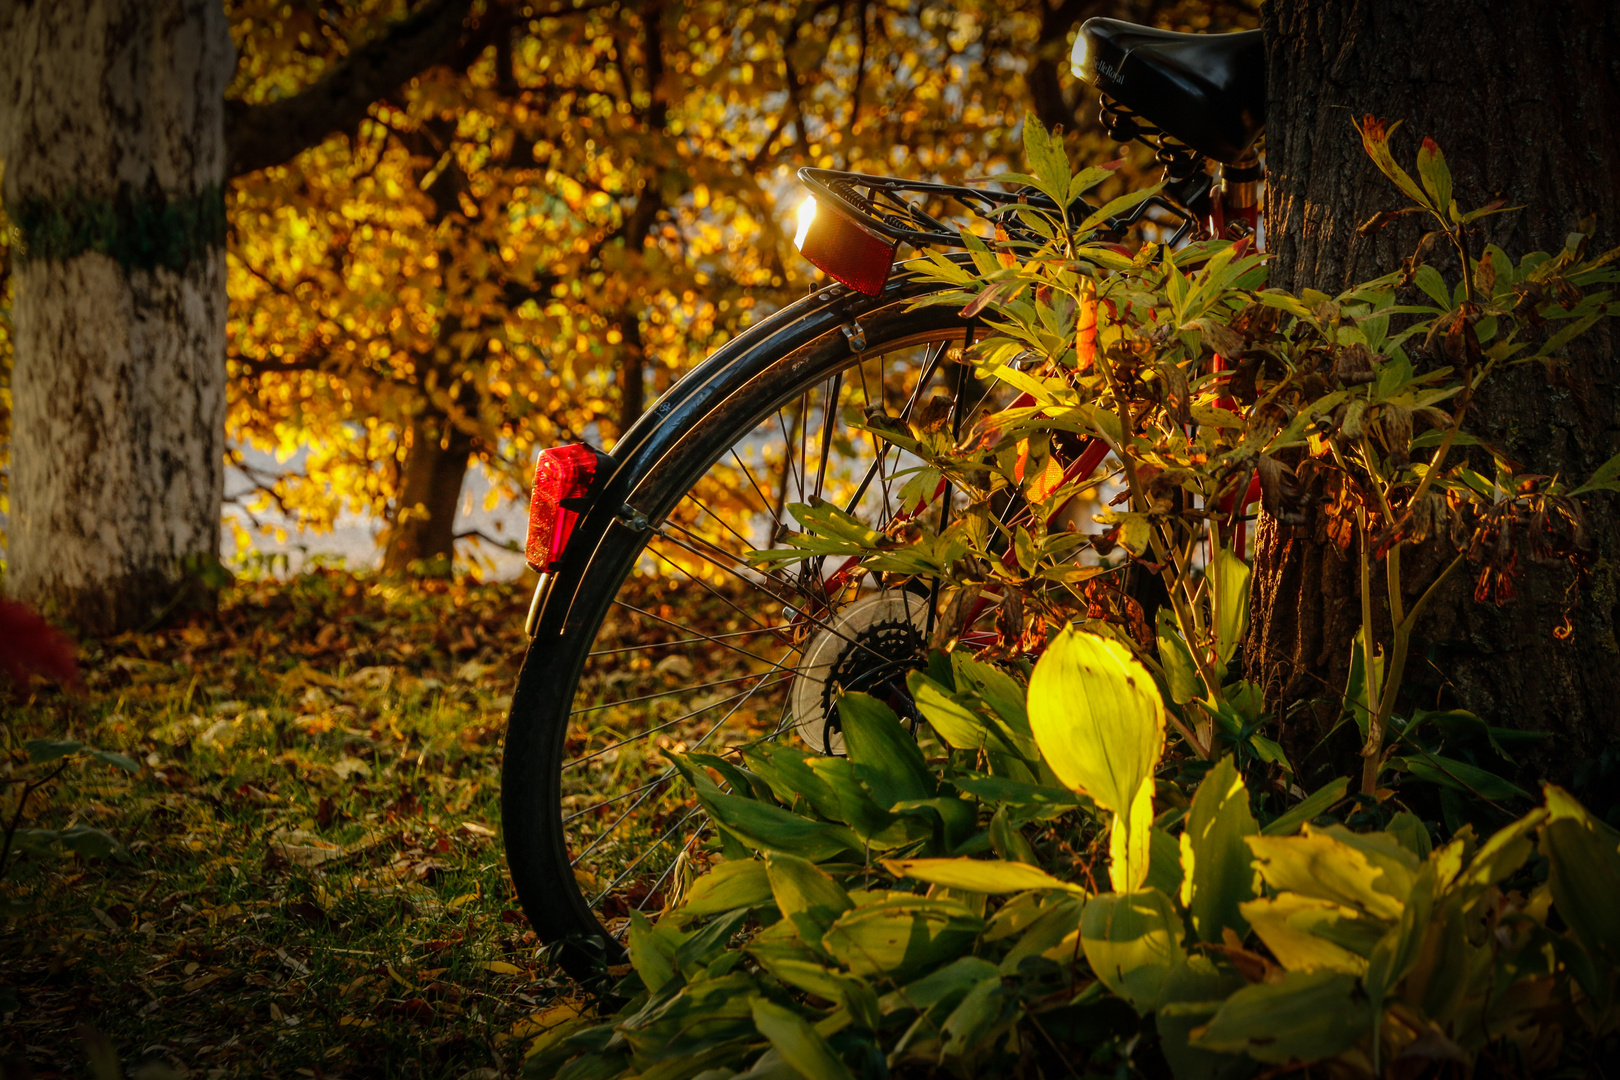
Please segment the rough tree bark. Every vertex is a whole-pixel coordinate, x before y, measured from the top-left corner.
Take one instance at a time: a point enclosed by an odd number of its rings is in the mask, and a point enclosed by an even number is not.
[[[1267,221],[1274,285],[1334,291],[1393,268],[1414,248],[1423,227],[1412,218],[1364,239],[1355,230],[1376,211],[1402,206],[1401,196],[1364,155],[1350,120],[1369,113],[1408,123],[1396,137],[1396,154],[1409,165],[1423,134],[1434,135],[1450,161],[1462,206],[1481,206],[1497,195],[1525,209],[1485,221],[1481,236],[1515,255],[1558,248],[1583,216],[1597,214],[1596,251],[1616,245],[1620,232],[1620,7],[1603,0],[1484,2],[1480,0],[1275,0],[1264,9],[1269,63]],[[1615,632],[1620,546],[1620,518],[1613,495],[1599,495],[1590,507],[1599,557],[1589,583],[1570,593],[1571,575],[1562,569],[1531,568],[1520,582],[1520,600],[1503,610],[1474,603],[1468,574],[1457,575],[1426,620],[1408,679],[1409,700],[1427,706],[1449,701],[1494,721],[1560,735],[1552,765],[1591,755],[1617,733],[1613,703],[1620,698],[1620,645]],[[1291,537],[1263,517],[1259,529],[1248,665],[1275,710],[1343,692],[1352,635],[1360,624],[1354,568],[1306,529]],[[1582,480],[1620,448],[1620,334],[1602,327],[1569,351],[1567,367],[1550,374],[1535,366],[1512,370],[1476,401],[1468,426],[1533,471]],[[1321,713],[1294,711],[1289,748],[1303,752],[1321,733]],[[1417,565],[1406,588],[1419,592],[1435,574],[1435,555]],[[1571,637],[1560,642],[1552,634],[1573,604]]]
[[[12,500],[8,555],[11,592],[93,632],[110,632],[146,623],[180,597],[197,564],[217,557],[223,478],[225,282],[223,92],[235,62],[226,16],[218,0],[36,0],[12,5],[0,25],[0,145],[6,210],[22,235],[16,273]]]

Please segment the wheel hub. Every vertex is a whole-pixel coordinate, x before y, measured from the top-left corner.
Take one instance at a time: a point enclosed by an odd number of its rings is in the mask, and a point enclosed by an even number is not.
[[[817,754],[842,755],[845,746],[835,703],[840,692],[866,692],[881,700],[905,700],[904,675],[922,666],[926,654],[927,602],[918,595],[899,590],[876,593],[857,600],[833,616],[811,640],[804,652],[802,669],[792,687],[792,703],[795,727],[809,748]]]

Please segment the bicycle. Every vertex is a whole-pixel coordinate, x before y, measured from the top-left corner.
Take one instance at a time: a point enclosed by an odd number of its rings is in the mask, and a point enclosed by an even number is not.
[[[819,753],[839,752],[834,699],[839,689],[904,693],[904,674],[924,663],[937,618],[937,587],[810,558],[793,570],[759,571],[746,553],[770,547],[787,526],[786,504],[823,500],[878,528],[896,521],[901,454],[847,427],[849,419],[875,408],[904,421],[925,412],[958,431],[982,410],[1005,405],[961,363],[981,330],[972,314],[911,303],[939,286],[894,261],[899,246],[961,248],[961,236],[940,219],[942,202],[987,211],[1040,196],[805,168],[798,174],[813,195],[795,243],[833,281],[741,333],[672,387],[608,453],[580,444],[546,449],[536,465],[527,555],[540,577],[524,629],[531,639],[511,708],[502,774],[503,825],[509,867],[528,921],[571,976],[590,980],[623,960],[625,927],[654,910],[689,871],[707,827],[662,750],[732,750],[795,732]],[[1257,141],[1263,130],[1264,72],[1259,31],[1193,36],[1096,18],[1083,25],[1072,60],[1077,73],[1104,92],[1103,123],[1115,140],[1150,142],[1167,174],[1162,191],[1107,227],[1119,239],[1154,212],[1177,226],[1171,245],[1191,235],[1253,235],[1259,230]],[[944,520],[953,494],[943,482],[912,503]],[[1087,475],[1104,461],[1101,444],[1082,448],[1066,466],[1071,475]],[[733,784],[751,782],[740,768],[726,777]]]

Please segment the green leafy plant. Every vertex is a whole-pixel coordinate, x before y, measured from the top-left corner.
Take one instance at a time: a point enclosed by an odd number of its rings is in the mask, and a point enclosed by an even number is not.
[[[76,824],[62,829],[22,827],[30,798],[47,791],[68,769],[95,761],[135,774],[140,766],[126,755],[89,746],[74,740],[39,738],[24,741],[20,753],[14,750],[6,760],[6,774],[0,779],[12,801],[5,814],[3,838],[0,842],[0,881],[7,876],[16,855],[47,859],[67,853],[97,858],[130,859],[126,847],[105,830]],[[28,900],[0,896],[0,914],[15,915],[29,909]]]
[[[788,746],[752,747],[742,764],[694,754],[681,759],[729,854],[651,922],[636,915],[629,934],[632,968],[618,989],[630,1002],[607,1022],[578,1017],[535,1040],[529,1075],[686,1077],[717,1068],[755,1077],[880,1075],[909,1065],[1029,1075],[1161,1055],[1177,1077],[1249,1075],[1266,1066],[1332,1061],[1354,1074],[1375,1074],[1387,1063],[1494,1060],[1534,1069],[1589,1050],[1620,1023],[1615,981],[1620,915],[1606,900],[1620,884],[1620,836],[1550,786],[1543,805],[1483,841],[1468,827],[1438,846],[1415,816],[1402,813],[1382,832],[1354,832],[1325,815],[1347,788],[1340,780],[1281,815],[1263,821],[1230,754],[1212,766],[1188,799],[1162,785],[1164,705],[1151,674],[1112,637],[1065,629],[1032,669],[1027,695],[1007,674],[959,652],[913,679],[919,712],[938,736],[914,737],[885,705],[858,694],[842,699],[848,757],[822,758]]]

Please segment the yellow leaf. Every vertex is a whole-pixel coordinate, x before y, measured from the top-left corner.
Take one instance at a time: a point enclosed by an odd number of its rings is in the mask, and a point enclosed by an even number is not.
[[[510,963],[502,961],[489,961],[481,965],[484,969],[495,974],[508,975],[518,975],[523,973],[521,969]]]
[[[1146,778],[1151,776],[1163,751],[1165,722],[1163,703],[1152,677],[1122,643],[1068,627],[1057,636],[1035,667],[1029,686],[1028,707],[1031,729],[1041,752],[1063,784],[1086,794],[1106,810],[1128,814]]]
[[[968,892],[992,894],[1019,892],[1037,889],[1060,889],[1084,894],[1084,888],[1057,878],[1036,866],[1020,862],[963,858],[933,858],[902,860],[884,860],[883,865],[893,874]]]
[[[1134,892],[1142,887],[1148,875],[1153,814],[1152,799],[1155,792],[1155,782],[1151,776],[1143,780],[1127,813],[1115,815],[1110,836],[1110,881],[1114,890],[1121,893]]]

